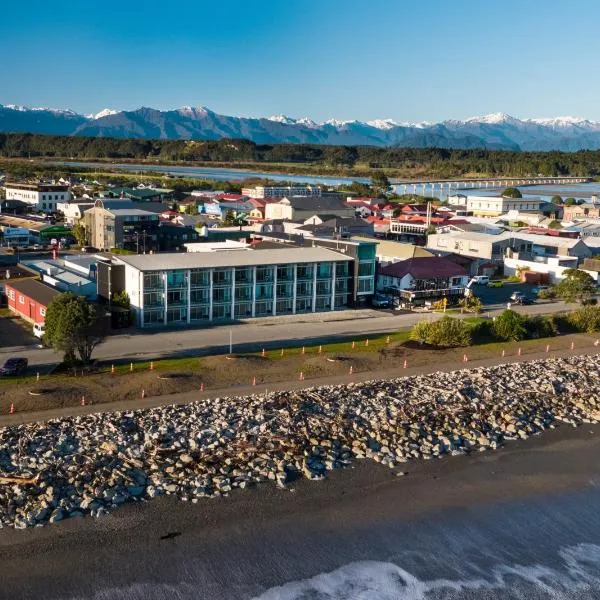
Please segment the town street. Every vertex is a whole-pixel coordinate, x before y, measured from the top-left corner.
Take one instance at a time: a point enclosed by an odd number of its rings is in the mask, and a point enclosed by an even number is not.
[[[175,329],[164,331],[132,330],[126,334],[109,336],[94,352],[94,357],[100,360],[117,362],[224,353],[229,351],[230,334],[234,351],[254,351],[266,348],[292,346],[345,339],[350,339],[354,336],[375,335],[409,328],[419,321],[426,319],[439,319],[442,315],[438,313],[406,313],[396,314],[392,311],[378,311],[367,309],[327,313],[320,313],[257,319],[231,325],[223,324],[210,327],[191,329]],[[61,360],[62,355],[50,349],[43,349],[33,345],[28,347],[10,348],[0,348],[0,363],[10,356],[22,356],[28,358],[30,366],[36,366],[40,372],[47,372]],[[511,307],[524,315],[549,314],[573,310],[575,306],[559,302],[547,303]],[[481,314],[495,316],[507,307],[499,306]]]

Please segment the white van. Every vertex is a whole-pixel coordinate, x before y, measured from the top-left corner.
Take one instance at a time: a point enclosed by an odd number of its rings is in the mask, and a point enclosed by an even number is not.
[[[489,276],[474,276],[472,281],[476,284],[483,285],[488,285],[490,281]]]
[[[43,337],[45,329],[45,323],[34,323],[33,328],[33,332],[34,336],[41,339]]]

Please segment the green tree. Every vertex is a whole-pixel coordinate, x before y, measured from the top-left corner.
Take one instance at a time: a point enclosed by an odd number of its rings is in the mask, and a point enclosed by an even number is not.
[[[223,222],[224,225],[230,227],[234,225],[235,225],[235,217],[233,212],[230,208],[226,213]]]
[[[465,312],[478,313],[482,312],[483,306],[482,302],[480,298],[473,294],[467,296],[460,300],[459,304]]]
[[[86,246],[87,242],[86,233],[85,227],[82,224],[78,223],[72,227],[72,233],[75,238],[77,245],[82,246]]]
[[[600,331],[600,306],[587,305],[572,313],[567,316],[569,322],[576,330],[588,333],[595,333]]]
[[[564,270],[565,277],[557,284],[553,288],[556,296],[569,303],[578,302],[583,303],[589,300],[597,290],[596,282],[586,271],[573,268]]]
[[[113,306],[121,307],[128,309],[130,308],[130,298],[126,291],[122,290],[124,291],[118,292],[113,294],[111,302]]]
[[[492,327],[493,333],[497,339],[505,341],[519,341],[525,338],[527,333],[525,325],[525,320],[521,315],[514,311],[510,310],[505,310],[502,314],[494,319]]]
[[[565,201],[564,204],[567,206],[571,206],[577,204],[576,200],[572,197],[568,197]]]
[[[562,197],[558,195],[554,195],[551,199],[551,202],[557,205],[561,205],[563,202],[563,201]]]
[[[511,198],[522,198],[522,194],[518,188],[510,187],[504,190],[501,195],[504,197]]]
[[[48,307],[46,312],[44,341],[49,346],[64,352],[66,362],[74,362],[77,353],[82,363],[89,363],[94,349],[104,340],[105,334],[104,320],[97,306],[89,302],[86,298],[67,292],[55,297]]]
[[[371,177],[372,185],[381,192],[385,193],[390,191],[390,183],[388,178],[384,172],[380,170],[375,170]]]
[[[561,229],[562,227],[561,222],[558,220],[553,220],[548,224],[548,228],[553,229]]]

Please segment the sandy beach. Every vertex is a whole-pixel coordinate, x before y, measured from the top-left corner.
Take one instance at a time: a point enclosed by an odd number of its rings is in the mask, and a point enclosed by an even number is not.
[[[41,528],[0,531],[0,597],[8,599],[123,598],[248,598],[327,597],[294,595],[294,590],[272,588],[364,561],[391,561],[395,546],[401,555],[417,544],[428,560],[433,560],[438,550],[434,548],[454,526],[475,536],[488,534],[517,508],[529,515],[495,532],[496,549],[514,561],[533,562],[567,544],[600,544],[600,520],[585,507],[598,505],[596,482],[600,483],[600,425],[587,425],[577,428],[564,425],[528,440],[510,442],[499,451],[408,463],[403,478],[373,461],[360,461],[353,467],[333,472],[322,482],[299,481],[288,489],[266,486],[192,504],[161,497],[149,503],[124,506],[110,515],[98,519],[78,518]],[[453,568],[439,560],[422,568],[424,577]],[[564,511],[564,502],[577,506],[577,511]],[[558,528],[552,506],[564,521]],[[512,535],[512,542],[503,545],[501,535]],[[436,597],[396,594],[389,597]],[[546,531],[534,522],[542,518]],[[334,595],[329,597],[376,597]],[[526,542],[534,533],[537,541]]]

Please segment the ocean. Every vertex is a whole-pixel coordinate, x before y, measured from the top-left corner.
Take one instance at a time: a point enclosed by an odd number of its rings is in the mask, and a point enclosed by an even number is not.
[[[367,529],[350,526],[341,532],[322,531],[320,535],[309,527],[305,531],[283,532],[279,539],[255,540],[261,548],[251,556],[238,557],[240,548],[231,548],[231,558],[221,563],[206,564],[202,558],[190,556],[181,566],[181,581],[167,584],[143,584],[117,589],[106,588],[92,597],[96,600],[220,600],[501,600],[524,599],[579,600],[600,598],[600,490],[591,484],[587,491],[513,502],[493,506],[446,511],[421,521],[381,523]]]

